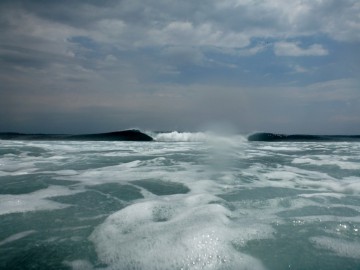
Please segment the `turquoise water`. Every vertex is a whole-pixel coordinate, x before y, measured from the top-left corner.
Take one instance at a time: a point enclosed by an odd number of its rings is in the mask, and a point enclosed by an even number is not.
[[[360,142],[249,142],[241,136],[227,137],[208,137],[204,134],[170,134],[160,134],[155,142],[0,141],[0,269],[280,269],[360,269]]]

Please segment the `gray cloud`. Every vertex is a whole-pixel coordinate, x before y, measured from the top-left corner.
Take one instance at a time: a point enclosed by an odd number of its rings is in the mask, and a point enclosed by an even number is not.
[[[303,48],[299,46],[300,45],[294,42],[279,42],[274,44],[274,51],[276,55],[281,56],[323,56],[328,54],[328,52],[323,46],[319,44],[315,44],[311,45],[307,48]]]
[[[286,131],[305,130],[310,132],[321,127],[327,130],[355,130],[351,125],[359,124],[360,104],[358,89],[359,53],[354,49],[349,52],[346,48],[356,48],[360,40],[360,4],[354,0],[335,1],[287,0],[257,1],[244,0],[172,1],[160,0],[52,1],[3,0],[0,4],[0,28],[2,35],[0,43],[0,131],[11,130],[64,132],[78,132],[99,129],[119,129],[136,126],[152,129],[195,129],[210,121],[230,121],[244,130],[274,129]],[[341,119],[348,124],[345,128]]]

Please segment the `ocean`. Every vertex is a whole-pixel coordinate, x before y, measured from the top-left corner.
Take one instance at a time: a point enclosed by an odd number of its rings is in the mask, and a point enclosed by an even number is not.
[[[307,269],[360,269],[360,141],[342,140],[250,141],[243,135],[217,135],[205,133],[168,132],[151,134],[155,141],[29,140],[0,140],[0,269],[142,269],[146,270],[179,269],[252,269],[256,270]]]

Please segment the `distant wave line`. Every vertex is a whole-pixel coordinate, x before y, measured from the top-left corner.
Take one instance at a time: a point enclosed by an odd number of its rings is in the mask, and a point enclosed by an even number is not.
[[[339,142],[343,142],[360,141],[360,135],[314,135],[300,134],[288,135],[284,134],[266,133],[255,133],[248,136],[248,141],[261,141],[265,142],[288,141],[306,142],[311,141],[325,141],[334,142],[338,141]]]
[[[198,142],[215,141],[220,139],[233,138],[231,137],[217,135],[210,132],[180,132],[176,131],[164,132],[144,132],[136,129],[127,130],[110,132],[105,133],[85,134],[76,135],[72,134],[31,134],[12,132],[6,132],[0,133],[0,140],[16,140],[53,141],[146,141],[169,142]],[[248,141],[277,142],[285,141],[304,142],[314,141],[333,142],[345,142],[360,141],[360,135],[320,135],[298,134],[292,135],[260,132],[244,136],[239,134],[242,140]]]

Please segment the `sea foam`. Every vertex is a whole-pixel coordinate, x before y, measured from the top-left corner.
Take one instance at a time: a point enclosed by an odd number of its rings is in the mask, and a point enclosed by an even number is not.
[[[264,269],[260,261],[235,249],[232,242],[237,234],[230,221],[231,211],[218,204],[203,204],[207,197],[201,196],[195,196],[170,204],[162,200],[136,203],[112,215],[94,231],[90,238],[94,243],[100,259],[105,263],[109,265],[109,269],[234,269]]]
[[[63,204],[49,200],[49,198],[59,196],[69,195],[77,193],[81,191],[69,190],[67,187],[51,186],[50,187],[30,193],[26,194],[14,195],[0,195],[0,204],[1,206],[0,211],[0,215],[23,212],[45,210],[52,210],[65,208],[70,205]]]
[[[53,268],[92,269],[265,269],[286,269],[290,268],[338,270],[345,265],[352,270],[359,266],[360,190],[358,167],[360,152],[360,143],[326,142],[247,142],[240,136],[215,136],[214,139],[197,134],[168,133],[172,140],[151,142],[19,141],[1,141],[0,158],[0,269],[24,268],[45,269]]]

